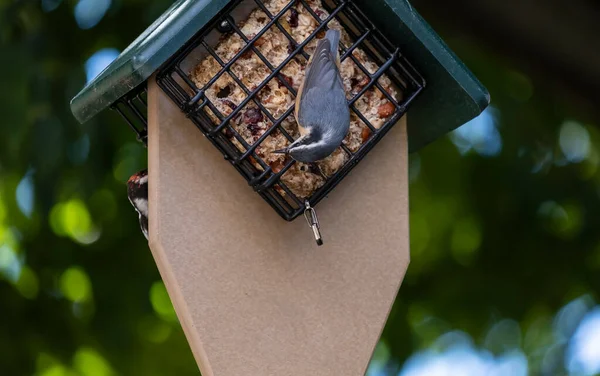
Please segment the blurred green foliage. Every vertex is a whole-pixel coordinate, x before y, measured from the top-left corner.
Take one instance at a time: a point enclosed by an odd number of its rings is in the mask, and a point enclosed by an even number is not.
[[[82,126],[70,114],[69,101],[86,83],[85,62],[102,47],[122,50],[171,3],[167,0],[62,1],[58,0],[0,0],[0,207],[0,374],[49,376],[162,375],[195,375],[199,374],[133,211],[126,198],[125,182],[130,175],[146,166],[146,152],[116,115],[108,111]],[[566,374],[568,346],[581,318],[594,307],[600,287],[600,210],[600,134],[596,125],[597,113],[587,113],[549,78],[537,74],[464,35],[451,30],[437,30],[490,90],[494,106],[481,118],[411,156],[411,265],[377,350],[370,375],[396,375],[412,354],[428,348],[441,351],[440,339],[449,332],[468,333],[475,346],[497,357],[515,349],[525,356],[529,374]],[[107,7],[105,15],[84,18],[85,6]]]

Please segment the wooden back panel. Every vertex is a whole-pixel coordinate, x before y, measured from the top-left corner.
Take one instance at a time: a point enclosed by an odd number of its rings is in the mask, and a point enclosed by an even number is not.
[[[150,247],[203,376],[308,376],[327,375],[359,376],[364,374],[409,263],[407,147],[406,124],[404,118],[317,208],[325,245],[317,247],[303,216],[290,223],[283,220],[247,185],[245,181],[200,132],[160,90],[154,80],[149,80],[149,141]]]

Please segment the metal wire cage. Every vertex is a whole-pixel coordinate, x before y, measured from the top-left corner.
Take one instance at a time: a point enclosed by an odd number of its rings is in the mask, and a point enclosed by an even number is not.
[[[309,4],[312,0],[292,0],[276,13],[271,13],[263,0],[233,0],[215,17],[159,69],[156,78],[159,86],[237,170],[254,190],[285,220],[291,221],[303,213],[307,204],[314,206],[330,192],[379,141],[406,112],[412,102],[425,86],[424,79],[395,46],[389,41],[351,0],[321,0],[321,4],[328,14],[318,14]],[[322,37],[332,20],[336,20],[350,36],[352,45],[341,45],[341,61],[348,59],[368,78],[368,83],[352,94],[348,101],[351,111],[368,128],[367,137],[356,151],[344,145],[340,146],[346,156],[344,165],[331,174],[325,174],[316,166],[308,166],[325,182],[307,198],[294,193],[281,178],[296,162],[290,158],[277,168],[264,161],[257,151],[261,144],[276,132],[281,134],[291,143],[295,137],[282,124],[294,111],[294,105],[289,106],[278,118],[266,108],[259,94],[271,80],[276,79],[295,97],[297,92],[282,71],[291,60],[300,57],[308,60],[307,45],[316,38]],[[135,103],[145,103],[145,86],[135,90],[112,106],[127,120],[142,142],[146,141],[146,118]],[[230,77],[243,91],[245,98],[227,114],[222,113],[207,95],[207,90],[223,76]],[[356,106],[357,100],[375,87],[394,108],[383,124],[372,124]],[[231,124],[249,104],[257,108],[270,125],[253,143],[248,142]],[[278,66],[264,56],[257,43],[269,29],[276,29],[289,40],[288,56]],[[249,88],[236,74],[233,68],[238,61],[249,54],[257,56],[268,69],[268,74],[259,84]],[[190,55],[198,62],[198,50],[218,62],[218,72],[200,87],[190,77]],[[284,20],[299,7],[316,20],[317,27],[300,43],[289,33],[289,22]],[[240,25],[249,13],[248,9],[260,9],[268,19],[264,27],[254,35],[245,35]],[[242,47],[231,57],[226,59],[215,50],[215,43],[232,34],[242,41]],[[402,94],[400,99],[394,98],[379,80],[384,74]],[[353,52],[359,48],[376,64],[376,70],[370,69]]]

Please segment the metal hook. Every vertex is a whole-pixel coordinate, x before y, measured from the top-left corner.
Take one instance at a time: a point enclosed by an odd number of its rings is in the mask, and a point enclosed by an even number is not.
[[[307,199],[305,202],[305,208],[304,215],[307,221],[313,232],[317,245],[319,246],[323,245],[323,242],[320,230],[320,226],[318,220],[316,212],[310,205],[309,201]]]

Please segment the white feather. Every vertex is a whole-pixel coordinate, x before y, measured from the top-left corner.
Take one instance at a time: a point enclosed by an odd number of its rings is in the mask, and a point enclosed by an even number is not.
[[[134,198],[133,203],[133,205],[138,212],[139,213],[147,217],[148,215],[148,203],[147,199],[139,198]]]

